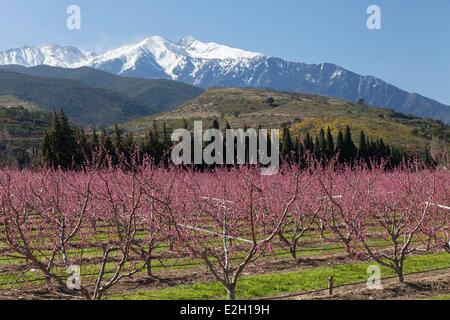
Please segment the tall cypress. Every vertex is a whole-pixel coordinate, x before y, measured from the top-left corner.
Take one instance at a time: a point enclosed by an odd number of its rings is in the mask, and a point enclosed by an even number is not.
[[[154,125],[153,128],[150,128],[148,133],[141,148],[143,153],[146,155],[150,156],[152,159],[156,164],[160,164],[161,161],[163,156],[163,146],[159,139],[159,134],[158,136],[156,125]]]
[[[326,138],[327,144],[327,155],[328,159],[330,159],[334,156],[335,152],[335,149],[334,138],[331,131],[330,127],[328,127],[327,132],[327,140]]]
[[[314,154],[314,142],[309,132],[307,132],[305,137],[304,139],[304,143],[305,151],[310,154]]]
[[[113,132],[112,138],[112,142],[114,149],[114,153],[110,156],[112,156],[113,163],[116,165],[122,160],[125,155],[125,151],[124,143],[122,135],[120,128],[116,125]]]
[[[218,120],[216,119],[214,119],[211,126],[211,129],[215,129],[219,130],[220,129],[220,125]]]
[[[369,164],[369,152],[366,137],[364,131],[361,131],[360,136],[359,146],[358,151],[358,157],[357,155],[358,160],[362,162],[362,163]]]
[[[321,160],[325,160],[327,156],[327,151],[328,151],[327,147],[328,147],[325,135],[325,132],[323,128],[320,130],[319,137],[319,157]]]
[[[75,159],[75,163],[78,168],[83,167],[85,166],[87,162],[90,162],[92,158],[91,147],[87,137],[83,129],[79,129],[77,132],[77,143],[78,145],[76,157]]]
[[[56,168],[69,169],[73,167],[78,150],[75,132],[72,128],[64,112],[61,109],[60,113],[56,112],[53,114],[51,128],[46,133],[42,147],[43,161],[43,165],[52,168]]]
[[[317,160],[320,160],[321,152],[319,137],[316,134],[314,144],[314,155]]]
[[[352,139],[351,131],[349,125],[348,127],[347,125],[346,130],[344,137],[344,144],[343,153],[344,161],[348,164],[352,165],[355,159],[357,154],[357,150],[355,145]]]
[[[281,151],[283,156],[287,159],[289,160],[293,160],[291,158],[294,147],[291,136],[289,128],[286,126],[283,131],[283,142]]]
[[[344,161],[344,135],[342,131],[340,130],[339,130],[336,147],[336,154],[338,154],[338,161],[341,163],[345,162]]]

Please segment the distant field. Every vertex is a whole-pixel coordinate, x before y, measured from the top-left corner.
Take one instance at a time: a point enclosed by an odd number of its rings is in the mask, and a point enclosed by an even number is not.
[[[25,100],[19,98],[15,96],[0,96],[0,108],[19,108],[21,107],[29,111],[43,111],[44,109],[38,105],[30,101]]]

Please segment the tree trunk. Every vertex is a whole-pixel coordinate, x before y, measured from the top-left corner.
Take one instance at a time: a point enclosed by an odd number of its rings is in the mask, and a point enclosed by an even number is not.
[[[227,286],[227,290],[228,300],[231,301],[235,301],[236,299],[236,285],[234,284],[232,284]]]
[[[155,279],[154,278],[152,270],[152,263],[154,244],[154,239],[152,239],[149,244],[148,247],[148,252],[146,256],[146,264],[145,262],[147,276],[151,279]]]
[[[146,271],[147,275],[149,278],[153,278],[152,269],[152,261],[150,257],[146,262]]]
[[[405,280],[403,274],[404,273],[398,273],[399,282],[403,284],[404,282],[405,284]]]
[[[290,249],[290,253],[294,261],[297,260],[297,245],[295,244],[293,245],[292,245]]]
[[[448,243],[444,246],[444,248],[448,253],[450,253],[450,242]]]
[[[405,283],[403,268],[403,266],[398,264],[397,264],[394,269],[396,273],[400,283],[402,284]]]
[[[320,234],[320,239],[323,243],[326,240],[325,235],[325,228],[324,224],[322,220],[320,220],[320,223],[319,221],[318,226]]]

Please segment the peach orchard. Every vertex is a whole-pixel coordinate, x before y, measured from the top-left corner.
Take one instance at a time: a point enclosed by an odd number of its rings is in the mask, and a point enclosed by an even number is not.
[[[423,252],[450,251],[450,172],[443,170],[427,170],[411,165],[389,171],[380,167],[369,170],[361,166],[354,168],[317,165],[308,170],[300,170],[294,166],[283,166],[278,174],[263,177],[257,167],[221,168],[206,173],[178,168],[163,169],[148,163],[135,170],[107,169],[93,169],[82,172],[1,170],[0,175],[0,236],[2,256],[18,256],[24,258],[26,270],[37,270],[45,280],[42,286],[87,299],[103,299],[110,289],[125,279],[135,276],[152,279],[155,275],[151,265],[163,256],[201,259],[213,279],[219,282],[227,293],[229,299],[235,299],[240,280],[250,265],[257,265],[263,255],[269,253],[279,246],[288,250],[292,259],[296,259],[305,231],[314,230],[321,234],[322,241],[340,242],[349,258],[368,259],[392,269],[400,282],[404,281],[404,264],[407,256]],[[94,262],[84,252],[93,248],[101,252],[95,262],[95,275],[92,281],[84,281],[81,275],[79,286],[67,287],[67,270],[74,266],[83,267]],[[383,248],[373,245],[374,238],[386,244]]]

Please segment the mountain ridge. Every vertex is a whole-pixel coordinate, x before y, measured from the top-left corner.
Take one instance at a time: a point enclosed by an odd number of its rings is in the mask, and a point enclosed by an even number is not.
[[[76,56],[65,65],[78,65],[83,61],[83,65],[125,77],[138,77],[148,79],[160,79],[175,80],[203,88],[218,87],[247,87],[323,95],[353,101],[363,99],[367,104],[394,110],[407,114],[440,120],[450,125],[450,107],[435,100],[414,93],[410,93],[373,76],[363,76],[331,63],[313,64],[294,62],[249,51],[229,47],[212,42],[204,43],[188,35],[176,43],[156,35],[130,45],[126,45],[99,55],[92,54],[87,56],[79,50],[59,50],[55,48],[49,53],[51,57],[23,62],[18,58],[14,61],[29,67],[33,63],[50,61],[55,67],[63,57],[58,56],[57,52],[67,53],[69,57]],[[4,60],[0,51],[0,65]]]
[[[74,68],[61,68],[42,65],[34,67],[24,67],[16,65],[10,65],[6,66],[0,66],[0,70],[5,70],[24,74],[35,77],[72,80],[84,83],[94,88],[113,90],[136,100],[144,105],[148,105],[156,113],[165,111],[169,111],[182,103],[195,97],[202,93],[203,89],[188,85],[183,83],[170,80],[161,79],[157,80],[143,79],[131,77],[122,77],[106,72],[88,67]],[[162,96],[164,98],[161,102]]]
[[[180,104],[200,94],[203,90],[185,84],[163,80],[149,80],[125,78],[102,72],[91,68],[71,69],[65,69],[46,66],[40,66],[29,68],[18,66],[11,65],[0,67],[0,96],[15,96],[35,103],[48,112],[64,110],[73,122],[86,127],[101,128],[132,119],[146,116],[165,110],[170,110]]]

